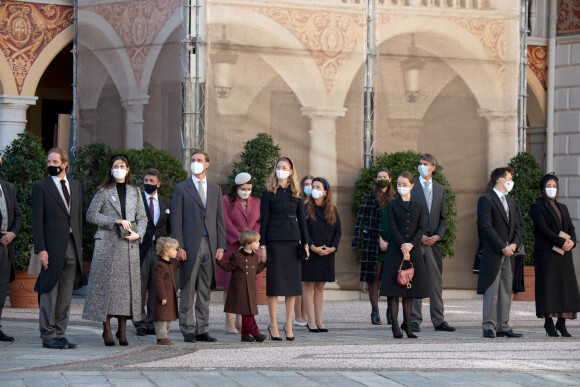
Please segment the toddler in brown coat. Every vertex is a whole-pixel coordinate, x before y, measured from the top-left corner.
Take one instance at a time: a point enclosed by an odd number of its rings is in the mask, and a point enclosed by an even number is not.
[[[254,318],[258,313],[257,302],[256,279],[256,275],[266,268],[265,259],[261,261],[255,252],[259,247],[260,234],[254,231],[247,229],[241,233],[239,240],[242,247],[230,257],[229,262],[225,263],[220,259],[216,258],[217,265],[227,272],[232,272],[229,288],[223,312],[242,315],[241,341],[246,342],[251,342],[256,341],[261,342],[265,340],[266,335],[260,333]]]
[[[176,292],[177,291],[174,279],[174,273],[179,263],[175,258],[179,244],[177,240],[166,237],[160,237],[156,243],[156,249],[159,259],[155,265],[153,270],[154,292],[154,299],[152,317],[155,327],[158,345],[169,345],[174,344],[174,341],[168,338],[167,334],[170,329],[172,322],[178,319],[178,310]]]

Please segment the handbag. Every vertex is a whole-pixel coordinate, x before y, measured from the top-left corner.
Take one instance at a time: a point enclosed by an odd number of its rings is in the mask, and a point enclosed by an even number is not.
[[[120,237],[124,237],[129,236],[132,234],[130,232],[124,229],[122,224],[117,224],[117,232]],[[137,231],[137,225],[135,221],[131,221],[131,230],[136,233]]]
[[[406,269],[403,269],[403,265],[405,261],[405,259],[403,259],[400,264],[397,276],[397,282],[401,285],[406,285],[407,289],[410,289],[412,286],[412,282],[411,284],[414,274],[414,268],[413,264],[410,260],[408,261],[407,261],[410,267]]]

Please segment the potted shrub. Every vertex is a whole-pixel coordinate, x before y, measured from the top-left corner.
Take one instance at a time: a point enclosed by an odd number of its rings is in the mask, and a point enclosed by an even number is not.
[[[530,301],[535,299],[535,281],[534,258],[534,240],[533,223],[529,213],[530,206],[541,197],[541,192],[539,187],[539,183],[544,174],[543,171],[535,159],[531,154],[524,152],[520,152],[510,160],[509,166],[515,169],[513,174],[514,187],[510,194],[520,206],[524,221],[524,232],[522,240],[525,250],[526,255],[524,259],[524,284],[527,291],[514,295],[514,300],[521,301]]]
[[[27,131],[23,131],[6,149],[3,158],[2,178],[15,185],[16,198],[20,207],[22,218],[22,225],[18,236],[15,241],[16,245],[16,278],[9,286],[11,307],[38,307],[38,295],[33,289],[37,276],[28,275],[27,271],[31,253],[33,249],[32,220],[32,205],[31,201],[32,187],[35,182],[44,178],[46,169],[46,156],[39,139]]]

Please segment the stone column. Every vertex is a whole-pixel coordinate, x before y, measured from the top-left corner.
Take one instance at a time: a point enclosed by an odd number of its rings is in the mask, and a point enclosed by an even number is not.
[[[511,111],[494,111],[486,109],[480,109],[478,112],[479,116],[486,119],[488,123],[487,134],[487,177],[493,169],[500,167],[507,166],[511,158],[517,154],[517,138],[518,134],[517,121],[517,113],[515,110]]]
[[[305,107],[301,109],[304,116],[310,117],[311,127],[309,131],[310,135],[310,173],[314,176],[318,176],[325,177],[333,187],[337,185],[337,161],[336,138],[336,119],[340,117],[344,117],[347,109],[344,107]]]
[[[17,138],[17,135],[25,130],[27,121],[26,116],[26,112],[29,106],[36,104],[38,97],[32,96],[0,95],[0,150],[4,150],[13,140]]]
[[[130,97],[126,100],[122,101],[123,106],[125,110],[125,145],[127,149],[141,149],[143,146],[143,122],[144,124],[143,114],[144,106],[148,103],[149,95],[142,96]]]

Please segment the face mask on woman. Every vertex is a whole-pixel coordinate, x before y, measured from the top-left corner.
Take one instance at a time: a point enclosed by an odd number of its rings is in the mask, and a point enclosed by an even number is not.
[[[547,197],[552,199],[556,197],[557,193],[557,188],[546,187],[545,189]]]
[[[303,191],[306,196],[310,196],[311,195],[312,187],[310,186],[305,186]]]
[[[387,188],[390,182],[389,180],[379,179],[380,180],[376,180],[376,184],[381,188]]]
[[[118,168],[117,169],[113,169],[112,173],[113,177],[117,180],[121,180],[125,178],[127,174],[127,170],[126,169]]]
[[[407,195],[409,193],[410,189],[410,187],[397,187],[397,189],[400,195],[403,196]]]
[[[288,170],[276,170],[276,176],[279,180],[283,180],[287,179],[290,175],[290,171]]]
[[[311,192],[312,198],[316,200],[317,199],[321,198],[324,194],[323,195],[323,191],[318,191],[320,190],[313,189]]]
[[[242,199],[245,200],[250,196],[251,192],[251,190],[249,191],[238,189],[237,192],[238,196]]]

